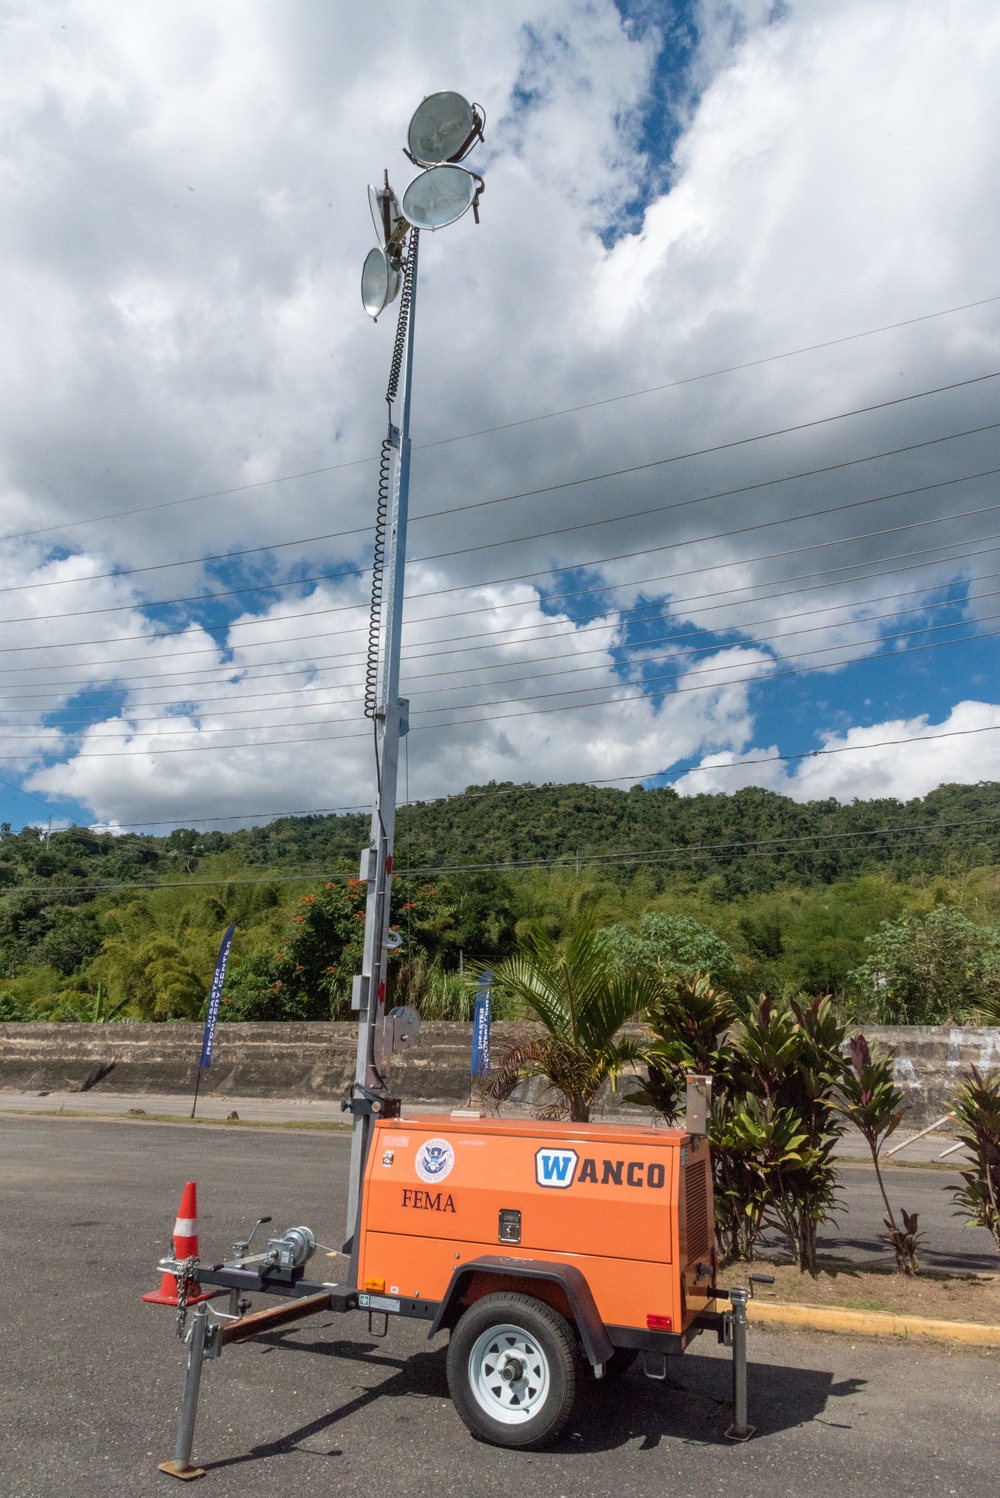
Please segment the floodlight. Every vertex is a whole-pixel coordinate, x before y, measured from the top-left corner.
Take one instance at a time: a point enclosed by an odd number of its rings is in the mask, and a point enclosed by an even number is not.
[[[389,186],[386,172],[386,182],[383,189],[377,189],[370,184],[368,188],[369,203],[378,241],[386,250],[391,244],[400,242],[405,233],[407,226],[395,194]]]
[[[361,284],[362,301],[366,311],[375,321],[382,312],[398,295],[401,282],[401,272],[382,248],[373,248],[364,261]]]
[[[440,91],[425,98],[412,117],[408,130],[409,155],[417,164],[429,166],[460,160],[482,136],[483,121],[477,109],[460,95],[450,91]]]
[[[417,228],[435,230],[455,222],[472,206],[478,202],[478,194],[482,187],[482,180],[463,168],[453,165],[443,165],[429,168],[410,183],[403,195],[403,214],[407,221]]]

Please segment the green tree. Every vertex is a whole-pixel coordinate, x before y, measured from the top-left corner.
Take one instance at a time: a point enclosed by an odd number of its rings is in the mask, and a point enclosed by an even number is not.
[[[547,1035],[512,1041],[498,1050],[497,1063],[486,1084],[487,1094],[500,1101],[509,1096],[521,1080],[543,1077],[559,1099],[548,1111],[567,1111],[572,1122],[587,1122],[597,1096],[605,1083],[614,1086],[623,1069],[641,1058],[646,1044],[642,1037],[622,1035],[623,1026],[650,1008],[658,996],[660,980],[654,970],[623,971],[591,920],[584,919],[563,945],[556,942],[540,924],[524,934],[514,955],[497,966],[494,976],[496,990],[544,1023]]]
[[[16,994],[8,990],[1,990],[0,995],[0,1023],[22,1022],[40,1017],[29,1010]]]
[[[600,937],[622,970],[653,970],[667,981],[702,973],[717,985],[724,986],[732,981],[739,969],[732,950],[713,930],[687,915],[674,915],[652,912],[642,916],[637,933],[622,923],[605,928]]]
[[[197,1019],[205,1001],[214,958],[212,934],[184,929],[182,942],[160,929],[148,898],[106,911],[104,918],[107,934],[100,951],[87,968],[87,978],[103,986],[110,1004],[121,1010],[123,1003],[142,1020]]]
[[[956,908],[941,906],[922,917],[906,915],[895,921],[883,921],[875,935],[867,939],[870,954],[866,962],[850,974],[851,987],[862,1008],[880,1023],[913,1024],[938,1024],[953,1018],[977,1019],[983,1009],[993,1009],[1000,993],[1000,928],[976,925]]]
[[[300,896],[287,915],[291,929],[283,949],[274,956],[274,995],[285,1009],[281,1017],[328,1020],[347,1004],[352,976],[361,970],[367,885],[357,878],[344,881],[328,881],[320,890]]]

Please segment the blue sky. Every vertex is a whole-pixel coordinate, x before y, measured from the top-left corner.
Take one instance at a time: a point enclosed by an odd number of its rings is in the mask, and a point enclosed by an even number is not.
[[[482,217],[423,240],[418,320],[412,506],[403,688],[412,701],[411,793],[424,799],[490,780],[676,781],[684,792],[759,783],[795,796],[923,795],[941,781],[992,778],[1000,705],[996,687],[997,449],[1000,289],[994,278],[998,16],[985,0],[946,13],[928,0],[885,0],[695,3],[523,0],[486,19],[451,5],[394,7],[374,47],[376,18],[261,0],[129,10],[96,0],[83,10],[54,2],[6,18],[5,217],[0,483],[3,487],[0,817],[153,827],[364,803],[370,794],[370,746],[360,708],[375,481],[394,317],[370,325],[357,304],[358,267],[372,241],[364,190],[387,166],[400,193],[410,171],[399,150],[410,111],[425,91],[458,86],[487,107]],[[803,763],[790,758],[823,746],[839,752]]]

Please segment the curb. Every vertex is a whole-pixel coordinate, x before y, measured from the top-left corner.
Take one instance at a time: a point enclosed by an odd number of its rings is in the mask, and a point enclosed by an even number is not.
[[[881,1337],[894,1336],[909,1339],[924,1339],[1000,1348],[1000,1326],[986,1323],[942,1320],[884,1312],[862,1311],[833,1307],[761,1302],[755,1299],[748,1302],[747,1311],[750,1320],[762,1326],[790,1326],[839,1333]]]

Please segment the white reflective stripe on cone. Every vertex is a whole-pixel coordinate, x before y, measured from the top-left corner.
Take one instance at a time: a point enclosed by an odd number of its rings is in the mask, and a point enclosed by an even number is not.
[[[175,1223],[173,1234],[174,1237],[184,1237],[188,1238],[197,1236],[198,1228],[197,1223],[197,1219],[184,1219],[178,1218]]]

